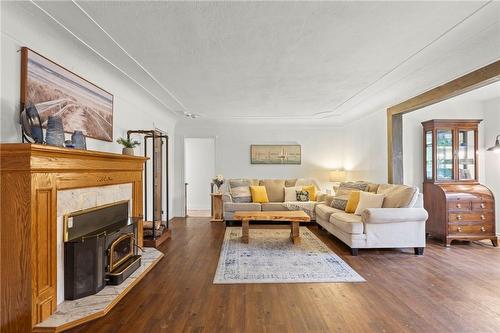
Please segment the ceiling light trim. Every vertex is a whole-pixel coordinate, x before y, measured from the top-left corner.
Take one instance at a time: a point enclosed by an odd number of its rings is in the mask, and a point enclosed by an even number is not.
[[[79,37],[63,24],[52,15],[46,10],[37,4],[34,0],[30,0],[30,2],[50,18],[80,42],[101,58],[120,72],[140,87],[175,116],[177,117],[178,115],[171,107],[167,105],[150,91],[140,83],[131,76],[108,59]]]

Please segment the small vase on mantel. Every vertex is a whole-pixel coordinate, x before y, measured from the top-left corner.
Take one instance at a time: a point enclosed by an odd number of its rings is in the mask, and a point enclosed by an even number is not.
[[[135,156],[134,149],[135,148],[130,148],[124,147],[122,150],[122,154],[124,155]]]
[[[64,147],[65,138],[64,133],[63,123],[61,118],[57,116],[48,116],[47,125],[46,139],[46,143],[53,146]]]
[[[79,149],[86,150],[86,138],[82,131],[80,130],[75,130],[71,137],[74,148]]]

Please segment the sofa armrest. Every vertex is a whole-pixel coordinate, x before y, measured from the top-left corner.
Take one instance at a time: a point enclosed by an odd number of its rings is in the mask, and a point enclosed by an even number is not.
[[[316,200],[317,202],[321,202],[325,201],[325,199],[328,194],[324,192],[320,191],[319,190],[316,194]]]
[[[428,219],[428,214],[426,210],[422,208],[369,208],[364,210],[361,216],[364,223],[389,223],[412,222],[424,222]]]
[[[228,192],[224,192],[222,196],[223,203],[229,202],[233,202],[231,194]]]
[[[329,194],[325,194],[322,198],[322,200],[321,200],[325,205],[330,206],[331,206],[331,204],[333,200],[334,196]]]

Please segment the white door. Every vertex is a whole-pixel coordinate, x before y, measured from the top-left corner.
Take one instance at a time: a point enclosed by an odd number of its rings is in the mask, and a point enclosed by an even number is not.
[[[215,174],[215,138],[185,138],[184,144],[185,150],[185,182],[188,183],[187,188],[187,210],[189,216],[210,216],[211,203],[210,190],[211,181]]]

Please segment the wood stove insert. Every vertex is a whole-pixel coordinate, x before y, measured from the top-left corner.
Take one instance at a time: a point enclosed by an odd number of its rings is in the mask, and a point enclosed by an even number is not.
[[[117,285],[121,283],[141,265],[141,257],[138,253],[137,238],[138,240],[137,227],[138,218],[129,218],[129,201],[121,201],[114,203],[71,213],[64,215],[64,261],[65,299],[72,300],[77,299],[94,294],[103,289],[106,284]]]

